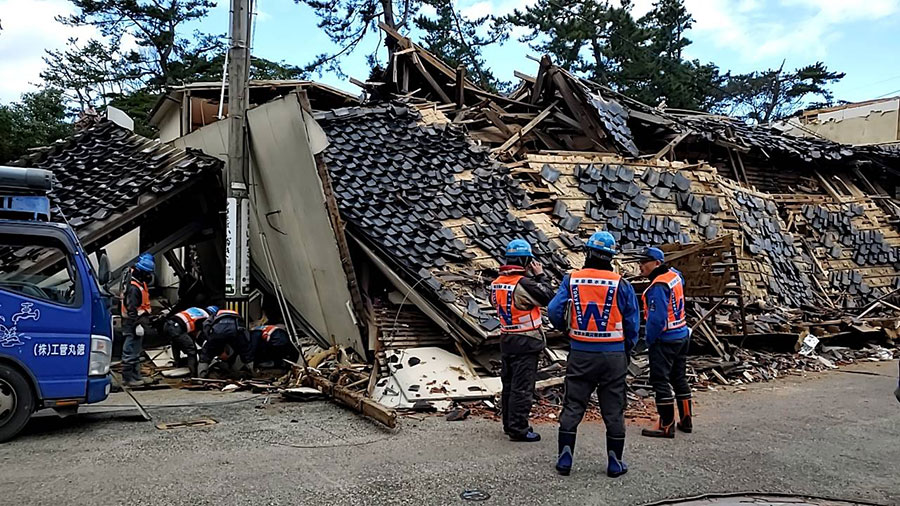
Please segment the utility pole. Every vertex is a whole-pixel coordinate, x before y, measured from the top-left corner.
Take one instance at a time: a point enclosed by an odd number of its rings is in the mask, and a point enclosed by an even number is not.
[[[250,0],[231,0],[231,32],[228,71],[228,119],[229,123],[228,152],[225,181],[227,198],[226,235],[226,270],[225,291],[229,309],[238,310],[245,318],[249,294],[250,262],[249,241],[249,205],[247,177],[248,168],[246,118],[248,104]]]

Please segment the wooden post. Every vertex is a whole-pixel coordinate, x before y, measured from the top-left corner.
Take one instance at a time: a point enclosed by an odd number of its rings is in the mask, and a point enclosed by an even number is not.
[[[456,84],[455,88],[456,94],[456,101],[457,107],[462,108],[465,104],[464,96],[465,84],[466,69],[463,65],[459,65],[456,70]]]

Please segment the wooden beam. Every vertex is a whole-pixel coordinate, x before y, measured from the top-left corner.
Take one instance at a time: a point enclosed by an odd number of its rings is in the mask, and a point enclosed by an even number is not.
[[[441,87],[434,79],[422,63],[417,53],[413,53],[411,56],[413,63],[428,83],[444,103],[453,103],[449,96],[445,93]]]
[[[520,140],[542,121],[551,114],[552,110],[556,107],[557,101],[554,101],[550,106],[545,109],[527,124],[518,132],[516,133],[500,146],[492,151],[500,153],[506,151]]]
[[[465,105],[464,96],[465,84],[466,68],[461,65],[456,68],[456,84],[455,91],[456,105],[461,108]]]
[[[593,141],[601,145],[606,136],[603,130],[582,106],[582,102],[577,98],[562,73],[558,71],[551,71],[553,81],[570,111],[575,115],[585,134]]]
[[[652,157],[650,159],[652,162],[658,160],[664,156],[691,133],[690,130],[685,130],[687,131],[683,132],[670,141],[665,147],[658,152]]]
[[[515,77],[520,79],[521,80],[529,83],[534,84],[536,81],[535,77],[525,74],[515,69],[514,74]]]
[[[529,101],[531,104],[535,104],[539,101],[540,97],[544,90],[548,71],[551,66],[551,61],[549,55],[544,55],[541,59],[537,76],[535,77],[534,86]]]
[[[512,136],[514,132],[503,122],[499,116],[494,110],[490,109],[485,109],[484,112],[485,117],[495,126],[503,132],[506,136]]]

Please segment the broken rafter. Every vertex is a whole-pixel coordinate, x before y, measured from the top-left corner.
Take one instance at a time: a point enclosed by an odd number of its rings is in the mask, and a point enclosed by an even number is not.
[[[557,103],[555,100],[551,105],[542,111],[519,131],[517,132],[499,147],[493,150],[493,152],[498,153],[506,152],[514,145],[518,142],[542,121],[551,114]]]
[[[456,68],[456,82],[455,91],[456,105],[461,108],[465,105],[464,96],[465,84],[466,68],[461,65]]]
[[[688,129],[684,132],[683,132],[670,141],[667,145],[653,156],[650,160],[655,161],[659,160],[668,153],[691,133]]]
[[[444,103],[452,103],[452,101],[449,97],[435,80],[424,66],[417,53],[413,53],[411,56],[413,63],[431,87],[438,95]]]
[[[541,58],[538,73],[534,80],[534,86],[529,101],[532,105],[538,102],[543,91],[548,72],[551,66],[551,61],[548,55],[545,55]]]
[[[594,119],[584,108],[581,101],[576,96],[566,80],[565,75],[556,69],[551,72],[553,81],[570,111],[574,114],[584,132],[593,141],[601,145],[603,140],[606,136],[603,132],[603,128],[598,125]]]

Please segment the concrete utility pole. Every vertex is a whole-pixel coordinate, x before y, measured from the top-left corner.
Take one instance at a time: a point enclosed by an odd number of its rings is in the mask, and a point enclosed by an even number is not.
[[[249,204],[247,178],[248,166],[246,124],[246,113],[248,104],[250,0],[231,0],[231,35],[229,52],[228,79],[228,119],[229,123],[228,156],[225,178],[227,197],[226,236],[226,272],[225,289],[229,308],[237,310],[245,317],[246,301],[249,296],[250,263],[249,258]]]

